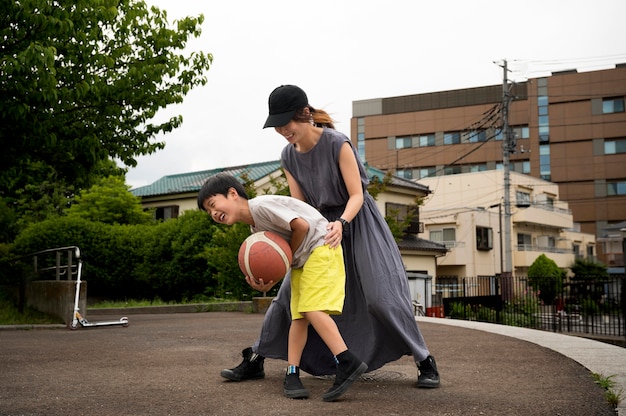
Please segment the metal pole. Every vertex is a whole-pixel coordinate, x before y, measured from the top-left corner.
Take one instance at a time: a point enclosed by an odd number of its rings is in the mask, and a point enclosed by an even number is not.
[[[513,277],[512,274],[513,269],[512,260],[512,251],[511,247],[512,241],[510,201],[510,174],[509,157],[511,150],[511,134],[508,120],[509,104],[510,104],[507,61],[503,60],[503,85],[502,108],[503,157],[503,171],[504,193],[503,197],[504,211],[504,255],[501,276],[501,295],[503,301],[510,301],[513,295],[512,284]]]
[[[503,243],[503,231],[502,226],[503,228],[502,211],[502,203],[499,203],[498,206],[499,212],[498,210],[499,216],[499,223],[500,245],[500,273],[501,275],[504,271],[504,265],[503,250],[504,252]]]
[[[510,198],[510,168],[509,164],[510,144],[511,136],[508,121],[508,113],[510,100],[509,96],[507,72],[507,61],[504,59],[503,72],[503,109],[502,113],[503,129],[503,159],[504,181],[504,229],[505,245],[504,268],[503,273],[510,273],[513,271],[512,262],[511,235],[511,221]]]

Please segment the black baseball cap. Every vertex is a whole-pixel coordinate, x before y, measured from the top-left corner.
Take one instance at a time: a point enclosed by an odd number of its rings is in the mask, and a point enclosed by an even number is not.
[[[263,128],[272,127],[280,127],[286,125],[292,120],[297,110],[303,109],[308,106],[308,99],[304,91],[299,87],[292,85],[282,85],[271,92],[268,102],[269,108],[269,115],[263,127]]]

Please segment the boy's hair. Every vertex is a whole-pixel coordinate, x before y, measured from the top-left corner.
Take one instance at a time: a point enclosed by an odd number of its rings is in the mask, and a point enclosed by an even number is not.
[[[243,186],[237,178],[229,174],[223,173],[218,174],[208,178],[203,185],[198,194],[197,203],[199,209],[205,211],[203,204],[210,197],[220,194],[226,196],[227,196],[229,188],[234,188],[239,196],[247,200],[248,198],[247,194]]]

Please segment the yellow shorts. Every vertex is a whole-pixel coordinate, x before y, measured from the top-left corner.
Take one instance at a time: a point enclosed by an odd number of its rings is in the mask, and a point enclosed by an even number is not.
[[[342,314],[345,295],[345,282],[346,278],[343,257],[343,252],[341,248],[331,249],[327,244],[314,249],[306,263],[302,268],[292,269],[291,274],[291,298],[290,307],[292,320],[303,319],[302,312],[323,311],[329,314]]]

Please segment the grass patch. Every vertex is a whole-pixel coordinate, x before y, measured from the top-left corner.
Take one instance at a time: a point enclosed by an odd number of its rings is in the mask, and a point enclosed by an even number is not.
[[[45,324],[63,324],[63,320],[55,316],[44,313],[29,307],[25,308],[24,313],[20,313],[14,300],[2,293],[0,293],[0,325],[22,325]]]
[[[592,373],[592,376],[596,384],[597,384],[605,390],[605,397],[609,404],[610,404],[615,408],[617,408],[622,399],[623,391],[616,392],[614,389],[615,383],[613,379],[613,375],[607,377],[596,373]]]
[[[12,297],[0,291],[0,325],[19,325],[60,324],[64,323],[62,319],[39,311],[33,308],[27,307],[22,314],[19,311],[16,302]],[[161,306],[187,304],[213,304],[229,302],[238,302],[234,299],[211,298],[202,296],[180,302],[164,301],[160,299],[146,300],[148,299],[134,299],[118,301],[100,301],[88,306],[90,309],[117,308],[152,306]]]
[[[115,301],[103,300],[89,305],[89,309],[110,308],[142,307],[149,306],[162,306],[188,304],[200,304],[202,303],[207,304],[231,302],[238,302],[238,300],[232,299],[201,297],[195,297],[189,300],[184,300],[180,302],[164,301],[158,298],[152,300],[144,299],[134,299]]]

